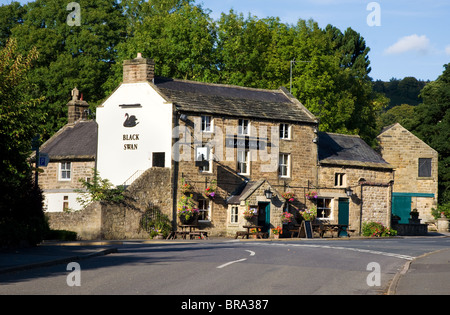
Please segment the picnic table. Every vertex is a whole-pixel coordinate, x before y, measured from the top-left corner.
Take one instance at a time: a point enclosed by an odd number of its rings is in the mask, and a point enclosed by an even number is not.
[[[318,233],[321,239],[327,231],[333,232],[336,231],[337,233],[337,237],[340,237],[340,233],[344,231],[347,232],[347,236],[350,237],[348,227],[348,225],[343,224],[339,224],[319,223],[320,224],[314,223],[316,224],[312,224],[313,231]],[[300,233],[301,225],[294,225],[294,229],[289,230],[291,233],[291,238],[294,237],[294,233],[298,233],[298,237],[300,237]],[[334,237],[333,234],[332,237]]]
[[[246,231],[240,231],[236,232],[236,234],[235,239],[236,239],[240,236],[242,236],[242,238],[246,237],[248,239],[251,234],[254,234],[249,232],[251,231],[249,230],[254,229],[258,230],[264,227],[262,226],[250,225],[246,225],[242,227],[248,230]],[[265,233],[261,232],[256,233],[256,234],[258,238],[262,238],[263,237]]]
[[[202,230],[199,229],[201,228],[197,225],[189,225],[183,224],[185,225],[179,225],[180,230],[174,231],[169,235],[167,239],[175,239],[179,236],[184,239],[188,239],[187,238],[188,235],[190,239],[194,239],[196,237],[202,238],[203,239],[208,238],[208,231]]]

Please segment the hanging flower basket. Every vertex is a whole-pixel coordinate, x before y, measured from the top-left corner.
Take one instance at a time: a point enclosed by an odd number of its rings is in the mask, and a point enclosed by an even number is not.
[[[309,192],[305,195],[308,200],[313,200],[318,198],[318,196],[317,192],[313,191],[314,192]]]
[[[282,217],[281,219],[282,223],[291,223],[293,218],[294,218],[294,215],[288,212],[283,212]]]
[[[289,202],[293,202],[294,200],[295,194],[292,192],[286,192],[282,194],[282,197],[288,201]]]
[[[188,194],[192,193],[193,188],[192,187],[183,177],[181,180],[180,190],[182,194]]]
[[[182,196],[178,204],[177,210],[177,214],[182,224],[189,224],[194,222],[197,217],[199,213],[199,209],[197,209],[192,195],[188,196]]]
[[[300,213],[305,221],[312,221],[316,218],[317,214],[317,210],[314,206],[314,208],[307,210],[309,209],[304,210],[300,210]]]
[[[243,215],[244,217],[247,221],[251,221],[254,216],[255,216],[257,211],[256,209],[252,209],[249,207],[247,207],[245,211],[244,209]]]
[[[212,180],[210,185],[205,189],[204,196],[213,199],[215,197],[216,193],[217,186],[216,184],[216,180]]]

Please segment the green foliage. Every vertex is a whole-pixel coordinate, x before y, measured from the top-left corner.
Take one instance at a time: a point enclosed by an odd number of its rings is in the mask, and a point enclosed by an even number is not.
[[[450,202],[448,203],[447,203],[439,205],[438,206],[437,208],[432,208],[432,210],[431,212],[434,218],[437,219],[441,218],[442,213],[446,218],[450,219]]]
[[[384,226],[380,223],[374,222],[364,222],[363,225],[362,232],[363,236],[374,237],[386,237],[395,236],[397,235],[397,231],[392,229],[390,229]]]
[[[373,89],[375,92],[384,94],[389,100],[388,107],[387,105],[386,110],[388,110],[396,106],[399,106],[403,104],[407,104],[412,106],[416,106],[422,103],[422,99],[420,97],[421,90],[425,87],[428,82],[424,81],[420,81],[413,77],[406,77],[400,80],[393,78],[388,82],[384,82],[379,80],[373,82]]]
[[[33,246],[42,240],[43,234],[48,227],[43,214],[42,203],[43,198],[41,190],[33,185],[31,169],[28,160],[31,150],[31,141],[42,120],[35,112],[39,99],[31,99],[25,95],[29,89],[27,74],[37,57],[37,51],[33,49],[25,55],[18,53],[17,40],[9,39],[5,46],[0,49],[0,154],[2,158],[0,169],[0,190],[2,194],[0,201],[0,246],[17,246],[20,242],[24,241]]]
[[[140,223],[140,227],[144,230],[149,233],[150,237],[154,237],[158,235],[162,235],[165,239],[172,230],[172,224],[168,216],[164,214],[157,208],[151,207],[144,213],[141,219]]]
[[[125,199],[124,192],[124,186],[119,186],[115,187],[108,179],[102,179],[99,175],[98,171],[94,170],[94,176],[92,181],[87,181],[84,179],[78,179],[84,188],[75,191],[81,195],[76,200],[83,206],[85,206],[92,202],[96,201],[115,202],[120,202]]]
[[[450,114],[450,64],[447,64],[443,73],[437,80],[427,84],[420,94],[423,99],[423,104],[418,105],[415,109],[413,118],[408,129],[439,153],[439,181],[438,185],[439,189],[439,203],[444,204],[450,202]]]
[[[45,100],[39,107],[37,112],[41,115],[48,115],[48,119],[42,125],[41,133],[46,139],[63,126],[67,121],[67,110],[64,105],[70,100],[70,92],[74,87],[78,88],[93,107],[105,96],[102,85],[111,74],[111,64],[115,63],[117,54],[116,46],[125,37],[126,21],[122,13],[122,7],[114,0],[101,0],[95,1],[81,0],[77,1],[81,8],[81,26],[69,26],[66,22],[67,16],[70,12],[66,11],[67,1],[61,0],[37,0],[19,8],[12,5],[1,8],[12,10],[10,6],[15,8],[14,12],[21,17],[20,22],[0,20],[0,29],[4,28],[8,29],[5,33],[17,39],[20,52],[29,51],[34,45],[39,53],[39,57],[34,68],[29,72],[30,84],[33,88],[28,95],[33,98],[45,96]]]
[[[45,235],[45,239],[48,240],[70,241],[76,241],[77,239],[77,233],[72,231],[62,230],[49,230]]]

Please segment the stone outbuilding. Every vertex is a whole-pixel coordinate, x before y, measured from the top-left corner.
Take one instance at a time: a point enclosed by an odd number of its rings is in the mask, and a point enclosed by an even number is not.
[[[379,150],[384,159],[394,167],[394,182],[392,198],[392,209],[393,215],[400,217],[399,223],[407,224],[412,210],[417,209],[421,223],[435,221],[430,210],[437,207],[438,189],[438,152],[429,146],[398,123],[383,129],[378,137],[379,145]]]

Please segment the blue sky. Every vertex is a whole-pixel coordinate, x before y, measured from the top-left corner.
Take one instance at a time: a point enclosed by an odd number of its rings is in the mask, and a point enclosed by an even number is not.
[[[211,9],[211,18],[218,19],[221,13],[233,9],[246,15],[250,13],[260,18],[271,16],[279,17],[282,22],[294,24],[300,19],[312,19],[318,22],[320,27],[324,28],[327,24],[332,24],[343,31],[349,27],[360,33],[365,39],[367,44],[371,49],[369,56],[372,68],[371,77],[386,81],[394,77],[400,79],[408,76],[412,76],[422,80],[435,80],[444,70],[443,65],[450,62],[450,0],[444,0],[296,0],[196,0],[197,3],[202,3],[204,7]],[[369,26],[367,19],[370,14],[375,15],[380,19],[369,19],[373,23],[379,21],[380,25]],[[0,0],[0,3],[9,3],[13,0]],[[26,3],[26,0],[20,0],[21,3]],[[375,10],[373,4],[379,6]],[[67,0],[68,3],[77,0]]]

